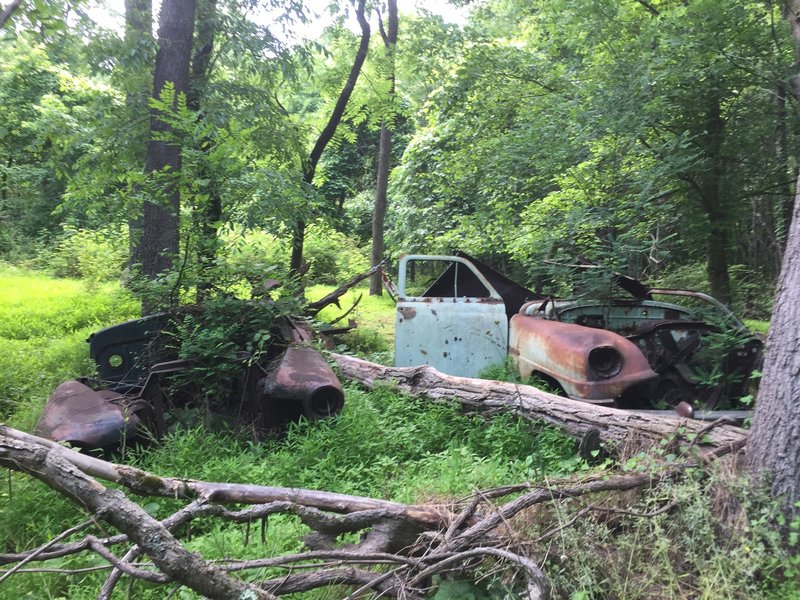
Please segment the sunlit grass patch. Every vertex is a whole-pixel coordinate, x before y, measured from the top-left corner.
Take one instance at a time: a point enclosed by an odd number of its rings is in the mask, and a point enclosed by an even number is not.
[[[100,328],[112,322],[133,318],[137,315],[138,304],[115,283],[106,284],[93,291],[88,291],[81,281],[69,279],[56,279],[29,272],[2,268],[0,272],[0,338],[13,339],[25,339],[37,337],[57,336],[88,327]]]
[[[749,319],[745,319],[744,322],[746,326],[754,332],[759,333],[766,335],[769,330],[769,321],[765,321]]]
[[[61,381],[83,375],[91,375],[94,367],[89,359],[87,339],[92,332],[115,323],[135,317],[138,313],[138,304],[116,284],[107,284],[90,292],[79,280],[52,278],[32,272],[4,266],[0,268],[0,417],[22,428],[30,428],[49,394]]]

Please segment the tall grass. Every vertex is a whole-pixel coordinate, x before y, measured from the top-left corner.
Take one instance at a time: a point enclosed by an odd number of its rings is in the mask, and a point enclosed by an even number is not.
[[[94,331],[117,322],[135,317],[137,313],[137,303],[114,284],[106,284],[91,292],[79,280],[55,279],[31,272],[0,266],[0,419],[23,428],[30,428],[39,410],[54,387],[63,380],[93,373],[93,365],[89,359],[86,339]]]

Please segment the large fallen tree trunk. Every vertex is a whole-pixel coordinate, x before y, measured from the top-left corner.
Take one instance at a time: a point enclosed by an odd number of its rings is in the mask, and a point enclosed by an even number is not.
[[[71,528],[39,548],[15,554],[0,554],[0,564],[18,563],[14,568],[0,572],[0,583],[33,561],[42,561],[85,552],[95,552],[114,567],[98,597],[109,599],[121,574],[159,584],[177,582],[213,600],[235,598],[272,599],[278,596],[334,584],[358,587],[349,597],[358,597],[370,589],[381,597],[421,599],[432,575],[454,569],[465,571],[476,568],[475,558],[490,558],[521,573],[530,600],[547,600],[550,586],[538,565],[513,546],[507,531],[496,531],[505,521],[498,521],[493,511],[488,527],[475,529],[484,518],[477,511],[480,496],[459,514],[438,506],[415,506],[382,500],[320,491],[185,480],[157,475],[141,470],[92,458],[60,445],[0,424],[0,466],[19,471],[41,480],[91,514],[91,520]],[[312,532],[303,539],[311,552],[216,565],[185,549],[174,532],[193,519],[210,516],[245,524],[279,513],[296,515]],[[103,486],[95,477],[113,481],[138,494],[190,499],[190,503],[163,521],[157,521],[120,491]],[[285,576],[252,583],[232,576],[235,571],[259,569],[280,566],[290,570]],[[76,542],[58,543],[73,535],[103,520],[124,534],[100,539],[91,534]],[[336,542],[341,534],[362,532],[360,542],[342,547]],[[503,514],[511,517],[525,507],[516,499]],[[113,554],[111,546],[133,542],[122,557]],[[248,508],[230,511],[224,504],[254,504]],[[394,567],[386,573],[354,565]],[[152,564],[133,563],[141,554],[150,557]],[[532,504],[548,500],[551,496],[538,494]],[[635,487],[645,485],[650,478],[632,480]],[[613,485],[630,488],[628,480]],[[446,545],[437,541],[447,531]],[[460,532],[468,534],[461,543]]]
[[[570,435],[580,438],[598,436],[605,442],[616,445],[638,438],[650,441],[660,441],[680,434],[688,443],[695,445],[704,452],[743,447],[747,435],[745,430],[729,424],[718,424],[711,429],[707,423],[688,419],[672,418],[645,412],[633,412],[595,405],[550,394],[532,386],[505,382],[446,375],[429,366],[407,367],[388,367],[349,356],[332,354],[343,376],[356,381],[370,388],[377,382],[394,382],[400,391],[434,400],[451,400],[480,413],[489,414],[509,411],[531,420],[541,420],[557,426]]]

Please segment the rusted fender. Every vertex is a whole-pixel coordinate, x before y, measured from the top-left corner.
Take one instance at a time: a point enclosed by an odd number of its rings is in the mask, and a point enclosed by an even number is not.
[[[81,447],[94,448],[104,448],[118,445],[124,437],[132,438],[141,424],[141,419],[124,403],[122,394],[108,390],[96,391],[74,379],[59,385],[49,399],[35,428],[35,434],[57,442],[66,441]]]
[[[320,419],[336,415],[342,410],[344,402],[344,394],[339,380],[322,355],[315,348],[299,345],[290,345],[277,363],[262,380],[263,392],[269,398],[298,401],[301,405],[303,414],[310,420]]]
[[[633,386],[654,380],[657,376],[638,347],[627,339],[613,332],[574,324],[548,320],[521,314],[512,316],[510,324],[509,352],[523,377],[539,372],[556,379],[570,398],[598,403],[611,403],[628,389]]]

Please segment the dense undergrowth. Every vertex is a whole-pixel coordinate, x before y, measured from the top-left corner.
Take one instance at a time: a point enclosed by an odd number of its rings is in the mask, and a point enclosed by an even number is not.
[[[173,430],[159,446],[128,448],[116,458],[159,474],[200,479],[310,488],[390,499],[402,502],[450,502],[480,489],[523,481],[554,481],[559,478],[603,475],[598,469],[642,469],[649,463],[639,455],[593,467],[577,457],[573,441],[546,427],[505,415],[488,420],[462,413],[459,409],[404,397],[387,385],[367,392],[348,385],[345,410],[333,420],[293,424],[283,435],[257,443],[223,430],[209,432],[191,425]],[[800,598],[800,561],[793,555],[800,523],[776,523],[773,502],[749,490],[728,464],[707,473],[697,470],[681,481],[665,480],[649,491],[592,498],[590,502],[644,514],[674,502],[673,509],[646,518],[599,512],[572,519],[583,503],[529,511],[514,523],[531,555],[542,564],[558,598],[584,599],[685,598]],[[84,339],[92,330],[136,315],[136,303],[110,285],[88,290],[79,281],[51,279],[5,268],[0,274],[0,381],[0,420],[29,431],[50,391],[60,380],[91,371]],[[85,514],[42,484],[15,473],[6,473],[0,491],[0,553],[33,548],[86,518]],[[301,550],[305,526],[290,516],[271,517],[263,539],[258,528],[211,521],[194,523],[187,545],[208,558],[253,558]],[[0,584],[0,598],[94,599],[107,571],[68,574],[21,573]],[[365,297],[354,313],[362,328],[341,338],[341,349],[390,359],[391,300]],[[479,584],[460,581],[457,573],[440,585],[434,600],[508,598],[509,581],[489,568]],[[188,590],[153,588],[139,582],[117,587],[114,598],[196,598]],[[104,567],[99,557],[85,556],[48,561],[43,566],[52,570]],[[144,498],[140,503],[155,517],[165,517],[178,507],[172,500]],[[339,588],[295,597],[333,599],[347,595]],[[253,580],[278,575],[278,571],[259,570],[245,575]],[[331,306],[319,317],[325,321],[341,312]],[[311,297],[321,297],[328,288],[309,288]],[[341,310],[347,310],[358,292],[344,299]],[[554,527],[562,527],[544,541],[536,540]]]

